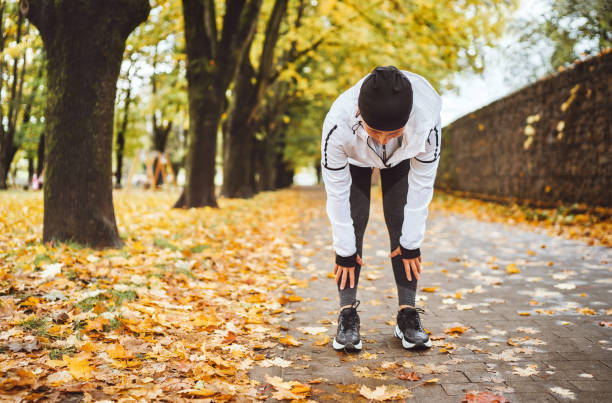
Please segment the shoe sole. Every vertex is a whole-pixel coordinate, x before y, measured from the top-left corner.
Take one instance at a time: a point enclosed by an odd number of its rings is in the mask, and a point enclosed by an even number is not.
[[[406,349],[420,349],[429,348],[433,345],[432,344],[431,340],[428,338],[427,342],[423,343],[412,343],[404,339],[403,334],[399,328],[397,324],[396,326],[395,331],[396,338],[397,336],[402,342],[402,346]]]
[[[332,344],[333,349],[339,351],[344,351],[342,350],[351,351],[360,351],[362,348],[362,342],[360,339],[359,343],[355,344],[350,343],[344,344],[344,345],[337,342],[336,338],[334,338]]]

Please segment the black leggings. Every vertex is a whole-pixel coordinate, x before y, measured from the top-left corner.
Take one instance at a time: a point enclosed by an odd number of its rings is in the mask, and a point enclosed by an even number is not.
[[[401,235],[408,189],[408,174],[410,167],[410,160],[405,160],[394,167],[380,170],[383,200],[384,215],[390,239],[390,251],[395,250],[399,245],[399,240]],[[372,168],[367,168],[349,165],[352,181],[350,192],[350,206],[355,234],[357,254],[362,257],[363,240],[369,216]],[[398,291],[398,297],[399,305],[415,305],[417,281],[413,276],[411,282],[407,278],[401,256],[399,255],[391,259],[395,279]],[[352,305],[356,300],[356,291],[361,267],[357,264],[355,268],[355,288],[350,288],[348,280],[344,290],[338,289],[340,297],[340,306]]]

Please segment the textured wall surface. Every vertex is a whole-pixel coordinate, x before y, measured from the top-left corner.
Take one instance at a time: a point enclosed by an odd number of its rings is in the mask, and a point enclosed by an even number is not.
[[[607,53],[579,64],[568,70],[537,82],[532,85],[488,105],[457,120],[443,129],[442,158],[438,173],[437,187],[502,198],[514,197],[518,199],[543,202],[547,204],[576,202],[604,206],[612,206],[612,53]]]

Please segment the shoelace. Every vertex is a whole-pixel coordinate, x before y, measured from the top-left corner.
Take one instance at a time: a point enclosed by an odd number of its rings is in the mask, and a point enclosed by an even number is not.
[[[417,307],[408,307],[400,310],[400,316],[402,320],[407,322],[415,328],[422,328],[418,314],[423,314],[427,314],[424,309]],[[412,316],[408,316],[412,312],[416,312],[417,315]]]
[[[355,326],[357,319],[357,308],[360,304],[360,300],[356,300],[351,306],[350,308],[345,308],[341,313],[342,323],[344,328],[351,328]],[[347,309],[347,313],[343,312]]]

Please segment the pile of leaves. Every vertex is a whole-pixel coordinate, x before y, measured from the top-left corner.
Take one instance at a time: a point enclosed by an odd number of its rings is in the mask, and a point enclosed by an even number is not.
[[[436,190],[435,195],[430,208],[432,212],[438,211],[463,214],[481,220],[511,224],[524,224],[542,229],[552,235],[557,235],[572,239],[578,239],[586,242],[591,245],[600,244],[607,246],[612,246],[612,209],[601,207],[591,207],[577,204],[568,206],[562,205],[556,208],[541,208],[533,207],[528,204],[520,204],[510,201],[491,202],[472,198],[464,197],[460,194],[455,195]]]
[[[42,194],[14,192],[2,195],[0,221],[0,400],[61,399],[71,392],[82,393],[85,400],[110,400],[129,398],[146,401],[167,396],[178,398],[211,398],[217,401],[229,400],[236,396],[264,399],[268,397],[247,374],[255,360],[263,360],[265,350],[278,345],[286,335],[277,324],[289,301],[298,300],[289,287],[296,282],[285,274],[297,239],[295,234],[305,202],[294,191],[263,193],[252,200],[220,200],[220,209],[173,210],[169,208],[178,195],[170,192],[116,192],[115,202],[119,231],[125,245],[122,249],[95,250],[75,244],[41,244],[42,224]],[[310,386],[293,382],[284,391],[282,382],[273,382],[278,394],[303,399],[310,394]]]

